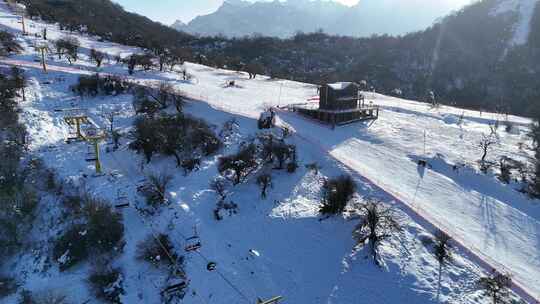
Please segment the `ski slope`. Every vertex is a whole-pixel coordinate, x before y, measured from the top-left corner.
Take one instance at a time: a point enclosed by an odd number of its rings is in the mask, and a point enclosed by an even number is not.
[[[291,113],[280,112],[280,123],[296,131],[295,139],[303,163],[317,162],[323,166],[322,176],[315,176],[303,168],[293,175],[280,174],[267,201],[259,204],[258,190],[251,182],[234,190],[233,199],[241,205],[241,213],[218,224],[211,216],[216,198],[208,188],[208,181],[217,174],[216,159],[205,160],[202,170],[186,177],[177,172],[170,193],[172,204],[150,223],[145,223],[133,209],[124,212],[127,246],[118,263],[125,269],[126,303],[159,303],[157,282],[163,279],[160,272],[134,260],[136,243],[153,230],[171,229],[176,244],[183,244],[195,226],[205,243],[200,255],[188,256],[187,267],[192,287],[185,303],[237,303],[278,294],[284,295],[287,303],[354,303],[364,299],[371,303],[435,303],[436,261],[419,240],[428,233],[421,220],[410,215],[396,198],[435,225],[450,233],[466,247],[496,266],[512,273],[515,281],[534,297],[540,298],[540,206],[515,190],[518,184],[502,185],[494,176],[477,174],[474,164],[481,154],[476,143],[495,121],[502,119],[501,115],[443,107],[434,110],[421,103],[369,93],[367,99],[382,107],[381,118],[375,122],[353,124],[333,130]],[[43,75],[31,47],[35,38],[27,37],[20,41],[27,47],[24,53],[11,59],[3,59],[2,63],[23,66],[31,76],[30,99],[24,106],[23,120],[27,123],[32,140],[32,153],[41,157],[64,178],[85,184],[91,192],[114,200],[117,189],[126,189],[133,201],[139,200],[135,190],[137,181],[150,171],[172,169],[173,160],[162,159],[142,169],[140,157],[127,150],[104,154],[104,167],[109,169],[107,177],[91,179],[82,178],[94,169],[83,161],[86,147],[62,143],[70,131],[54,109],[73,104],[84,105],[96,122],[105,124],[99,113],[105,108],[117,107],[124,110],[118,127],[127,132],[133,120],[130,96],[81,100],[69,93],[69,87],[79,74],[91,74],[94,70],[86,54],[72,66],[63,60],[49,59],[49,75]],[[149,85],[163,80],[172,83],[193,99],[186,111],[218,126],[233,116],[240,123],[239,138],[224,152],[233,152],[240,140],[257,131],[255,119],[264,108],[304,102],[317,93],[316,87],[310,84],[261,77],[252,81],[244,74],[188,63],[184,66],[193,76],[192,81],[183,81],[178,73],[138,72],[131,79]],[[350,252],[354,245],[350,233],[355,223],[336,218],[320,223],[316,216],[323,177],[336,175],[350,172],[360,184],[360,195],[378,197],[396,206],[406,229],[383,248],[388,269],[382,271],[373,266],[361,252]],[[458,250],[459,255],[448,269],[448,279],[443,281],[442,299],[465,303],[486,303],[473,284],[483,271],[467,253]],[[49,270],[35,272],[32,254],[26,254],[16,270],[31,274],[24,285],[36,290],[45,286],[68,289],[74,303],[82,303],[90,297],[84,286],[85,267],[74,273],[62,274]],[[508,120],[514,125],[512,132],[498,131],[502,142],[490,152],[489,158],[495,160],[504,154],[525,162],[531,156],[529,150],[517,148],[519,143],[527,144],[528,119],[510,116]],[[126,55],[140,50],[99,41],[94,37],[80,36],[84,54],[93,46],[112,55],[119,53]],[[0,26],[18,32],[18,24],[2,2],[0,6]],[[46,26],[52,40],[64,34],[53,26],[30,20],[30,29],[37,33]],[[223,276],[206,273],[206,256],[217,261]],[[124,67],[108,63],[100,72],[127,75]],[[422,170],[416,164],[417,159],[427,159],[433,168]],[[234,79],[238,87],[228,88],[224,84]],[[457,172],[451,169],[454,164],[466,165]],[[260,256],[249,255],[250,248],[260,252]],[[40,238],[52,237],[55,233],[49,232]]]

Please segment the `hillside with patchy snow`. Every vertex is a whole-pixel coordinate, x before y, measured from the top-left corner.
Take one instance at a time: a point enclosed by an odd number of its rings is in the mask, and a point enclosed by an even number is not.
[[[49,73],[43,73],[33,46],[39,39],[33,36],[18,36],[25,52],[14,57],[0,60],[2,66],[17,65],[25,70],[30,79],[21,117],[30,134],[30,153],[56,172],[61,181],[84,188],[91,194],[116,204],[121,191],[133,205],[121,211],[125,230],[125,248],[113,264],[122,269],[123,303],[161,303],[160,294],[167,285],[166,273],[137,259],[137,244],[153,233],[164,232],[169,234],[174,247],[184,258],[189,285],[183,303],[256,303],[257,299],[281,295],[286,303],[436,303],[440,291],[440,302],[467,303],[489,303],[476,283],[492,266],[512,274],[517,292],[524,296],[540,297],[540,205],[518,191],[522,183],[514,181],[507,185],[497,180],[497,165],[486,175],[479,172],[477,162],[481,154],[477,144],[493,125],[502,124],[497,132],[499,141],[488,156],[496,165],[503,155],[527,164],[531,156],[528,119],[447,107],[433,108],[421,103],[366,92],[367,99],[382,108],[380,120],[331,129],[287,111],[279,111],[278,125],[288,127],[293,133],[288,142],[296,145],[300,166],[295,173],[273,172],[273,186],[266,199],[261,199],[255,176],[231,189],[229,199],[239,208],[219,221],[215,220],[216,194],[208,185],[218,174],[218,159],[235,151],[258,132],[257,119],[264,108],[305,102],[318,92],[315,85],[260,77],[252,81],[245,74],[189,63],[183,66],[193,78],[185,81],[179,72],[138,71],[130,77],[125,67],[111,61],[104,64],[99,73],[121,75],[142,85],[154,85],[161,81],[170,83],[190,97],[185,113],[206,120],[217,134],[230,119],[237,121],[233,133],[219,154],[201,159],[200,170],[187,175],[176,167],[174,158],[159,156],[146,165],[143,157],[128,148],[131,139],[128,135],[136,118],[130,94],[81,98],[70,90],[80,76],[96,72],[88,51],[93,47],[109,54],[125,56],[141,50],[100,41],[95,37],[77,36],[81,44],[81,57],[72,65],[56,56],[48,56]],[[51,196],[43,207],[32,234],[33,245],[20,256],[4,264],[2,270],[18,276],[21,289],[34,291],[55,290],[65,293],[70,303],[98,303],[91,294],[86,280],[95,263],[88,262],[63,272],[47,252],[66,224],[59,198]],[[352,218],[334,217],[322,220],[319,211],[324,179],[350,173],[358,186],[358,202],[375,197],[393,208],[402,230],[383,244],[382,253],[386,265],[382,268],[375,266],[364,249],[356,249],[351,233],[359,220]],[[102,145],[104,175],[94,176],[95,166],[85,161],[89,146],[84,143],[67,144],[65,140],[74,131],[64,122],[66,108],[82,108],[98,126],[108,126],[103,113],[113,109],[120,113],[115,125],[124,136],[118,151]],[[140,215],[145,203],[137,189],[150,172],[168,171],[173,177],[166,195],[170,203],[152,215]],[[452,262],[445,266],[441,286],[438,286],[438,263],[426,241],[436,229],[443,229],[457,240]],[[0,2],[0,28],[20,34],[17,18]],[[50,40],[70,34],[38,21],[28,21],[30,33],[39,33],[46,26]],[[199,251],[184,252],[192,235],[198,235],[202,245]],[[17,303],[18,294],[0,300],[4,303]],[[304,165],[318,163],[321,172],[315,172]],[[420,158],[431,164],[427,169],[417,166]],[[209,262],[215,263],[216,271],[208,271]],[[236,81],[234,87],[225,86],[232,80]]]
[[[495,9],[492,11],[492,15],[509,14],[516,14],[516,19],[515,23],[513,30],[513,36],[511,40],[511,44],[516,45],[521,45],[526,44],[528,40],[531,27],[532,18],[537,4],[539,0],[500,0],[497,5]]]

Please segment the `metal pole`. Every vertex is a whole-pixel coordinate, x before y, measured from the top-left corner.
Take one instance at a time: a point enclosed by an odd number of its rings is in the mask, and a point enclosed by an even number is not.
[[[47,73],[47,69],[45,59],[45,48],[41,48],[41,50],[42,64],[44,72]]]
[[[96,171],[97,174],[101,174],[102,172],[100,160],[100,156],[99,145],[98,140],[94,140],[93,142],[94,146],[96,159],[95,163]]]
[[[278,108],[280,105],[281,96],[282,92],[283,82],[281,82],[279,94],[278,101]]]

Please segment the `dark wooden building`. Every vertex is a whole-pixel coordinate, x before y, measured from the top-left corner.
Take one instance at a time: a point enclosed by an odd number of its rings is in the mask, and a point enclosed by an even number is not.
[[[293,110],[302,114],[318,120],[324,123],[332,124],[332,126],[341,125],[363,120],[368,120],[377,119],[379,114],[379,108],[371,104],[366,105],[364,97],[360,90],[360,88],[356,83],[346,82],[338,82],[340,83],[326,84],[319,87],[319,103],[318,108],[312,104],[294,105]]]
[[[319,109],[324,110],[340,110],[355,109],[359,107],[359,102],[361,95],[358,87],[355,83],[345,82],[329,84],[324,85],[319,88]]]

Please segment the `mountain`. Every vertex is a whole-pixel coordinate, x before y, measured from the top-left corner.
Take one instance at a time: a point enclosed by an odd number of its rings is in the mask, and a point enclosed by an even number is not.
[[[313,83],[322,83],[332,81],[367,81],[376,91],[384,93],[401,92],[400,96],[411,99],[423,100],[427,92],[434,91],[439,102],[477,109],[508,111],[512,113],[533,116],[540,108],[540,7],[537,0],[485,0],[477,1],[440,19],[432,25],[420,31],[398,37],[390,36],[379,36],[367,38],[355,38],[322,33],[300,34],[288,39],[255,36],[238,39],[228,39],[224,37],[198,37],[179,32],[138,15],[127,13],[119,7],[105,0],[90,0],[86,1],[66,0],[62,6],[53,0],[24,0],[30,16],[57,23],[63,27],[75,31],[83,31],[121,43],[143,47],[154,51],[163,48],[189,48],[196,57],[187,60],[199,60],[206,58],[204,63],[216,67],[233,67],[239,70],[261,65],[267,75]],[[330,4],[323,2],[303,2],[299,0],[285,3],[260,3],[252,4],[238,0],[233,2],[228,1],[219,11],[234,12],[242,5],[245,9],[259,6],[266,7],[288,7],[297,12],[298,6],[311,7]],[[363,4],[376,11],[376,7],[396,0],[385,0],[378,4],[371,0],[362,0]],[[353,8],[345,8],[351,14]],[[343,6],[333,4],[338,9]],[[272,24],[270,17],[266,23]]]
[[[264,65],[268,73],[275,76],[315,83],[339,81],[357,81],[366,80],[379,92],[402,92],[401,97],[423,100],[428,92],[435,91],[438,102],[479,109],[486,109],[532,115],[540,109],[540,34],[540,7],[537,0],[482,0],[469,5],[441,19],[427,29],[399,37],[385,36],[358,39],[334,36],[322,33],[296,35],[293,39],[281,40],[259,37],[248,39],[238,39],[211,53],[208,58],[241,58],[244,62],[257,61]]]
[[[257,33],[265,36],[284,37],[292,36],[296,31],[313,32],[321,28],[325,29],[336,23],[339,16],[345,14],[348,8],[336,2],[295,0],[286,2],[258,2],[252,3],[239,0],[235,1],[227,0],[217,11],[211,14],[197,17],[185,26],[173,25],[173,28],[195,34],[206,36],[223,35],[231,37],[238,37]]]
[[[329,34],[363,37],[375,34],[383,34],[400,35],[423,29],[432,24],[435,20],[451,11],[450,4],[438,3],[428,0],[403,1],[399,0],[364,0],[351,7],[332,1],[314,0],[289,0],[285,2],[276,1],[270,2],[257,2],[253,3],[240,0],[227,0],[217,11],[211,14],[197,17],[188,24],[176,23],[171,26],[175,29],[205,36],[222,35],[232,37],[237,37],[254,34],[284,38],[292,36],[298,31],[307,32],[314,32],[320,29]]]

